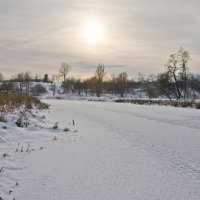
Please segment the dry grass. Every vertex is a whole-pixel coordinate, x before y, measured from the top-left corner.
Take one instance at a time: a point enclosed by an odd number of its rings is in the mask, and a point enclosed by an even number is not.
[[[34,107],[37,109],[48,109],[49,106],[46,104],[42,102],[37,98],[36,97],[32,97],[15,93],[1,92],[0,95],[0,121],[2,122],[6,122],[6,117],[7,113],[11,112],[15,110],[19,110],[23,105],[24,109],[25,110],[30,110]]]
[[[119,99],[114,102],[121,103],[131,103],[141,105],[161,105],[177,107],[185,107],[183,108],[188,107],[193,108],[200,109],[200,103],[199,103],[192,101],[183,101],[167,100],[152,100],[136,99]]]
[[[48,108],[48,105],[40,101],[38,98],[25,95],[23,95],[15,93],[1,92],[0,95],[0,108],[12,110],[13,109],[19,108],[20,106],[25,105],[27,109],[32,109],[34,105],[37,109],[44,109]]]

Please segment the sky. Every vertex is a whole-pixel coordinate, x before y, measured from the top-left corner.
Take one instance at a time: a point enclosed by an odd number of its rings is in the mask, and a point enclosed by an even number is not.
[[[38,73],[42,75],[47,73],[50,75],[57,73],[61,63],[65,62],[72,66],[70,76],[83,77],[88,77],[94,74],[96,67],[99,63],[103,63],[108,74],[127,72],[131,78],[141,72],[147,74],[156,74],[164,71],[168,59],[171,53],[176,53],[179,48],[183,47],[188,50],[192,58],[189,64],[190,71],[196,73],[200,73],[200,0],[170,0],[166,1],[160,0],[76,0],[0,0],[0,72],[6,76],[20,72],[31,71],[33,74]],[[102,36],[101,41],[95,42],[88,41],[88,37],[92,37],[95,33],[90,29],[86,31],[92,32],[85,37],[85,28],[88,23],[95,23],[100,27]]]

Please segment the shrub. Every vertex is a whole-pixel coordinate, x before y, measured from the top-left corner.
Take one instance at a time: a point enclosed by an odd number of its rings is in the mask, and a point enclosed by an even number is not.
[[[196,103],[196,109],[200,109],[200,103]]]
[[[183,101],[169,100],[153,100],[137,99],[119,99],[114,102],[121,103],[129,103],[141,105],[161,105],[177,107],[181,107],[185,108],[188,107],[193,108],[200,109],[200,103],[196,103],[192,101],[185,101],[181,102]]]
[[[53,129],[57,129],[58,127],[58,123],[60,122],[56,122],[53,127]]]
[[[42,85],[41,84],[37,84],[32,88],[31,92],[33,96],[39,96],[39,95],[47,92],[46,88]]]
[[[16,122],[15,122],[18,127],[26,127],[30,124],[29,123],[26,113],[27,112],[24,108],[24,111],[22,111],[21,110],[20,115]]]

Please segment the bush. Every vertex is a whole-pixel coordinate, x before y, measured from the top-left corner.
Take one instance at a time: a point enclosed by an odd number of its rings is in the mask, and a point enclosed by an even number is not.
[[[23,111],[21,111],[19,117],[16,122],[15,122],[18,127],[27,127],[29,124],[28,118],[26,114],[27,111],[25,110]]]
[[[193,108],[200,109],[200,103],[196,103],[192,101],[182,101],[184,102],[173,100],[151,100],[135,99],[119,99],[114,102],[121,103],[129,103],[141,105],[161,105],[177,107],[182,107],[184,108],[188,107]]]
[[[39,96],[39,95],[47,92],[46,88],[42,85],[40,84],[36,84],[31,90],[32,95],[35,96]]]
[[[0,91],[9,92],[13,92],[16,88],[17,90],[16,86],[17,87],[13,82],[3,82],[0,86]]]
[[[196,109],[200,109],[200,103],[196,103]]]

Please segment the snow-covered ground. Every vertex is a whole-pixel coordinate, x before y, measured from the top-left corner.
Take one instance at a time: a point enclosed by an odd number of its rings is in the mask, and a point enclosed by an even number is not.
[[[129,104],[119,104],[111,102],[97,102],[58,100],[45,100],[52,105],[50,109],[42,112],[46,117],[37,123],[41,126],[24,129],[7,125],[7,129],[0,129],[0,167],[4,167],[0,175],[0,195],[6,200],[14,199],[21,200],[100,200],[194,200],[200,200],[200,110],[157,106],[145,106]],[[51,128],[58,122],[58,129]],[[69,131],[62,131],[68,127]]]

